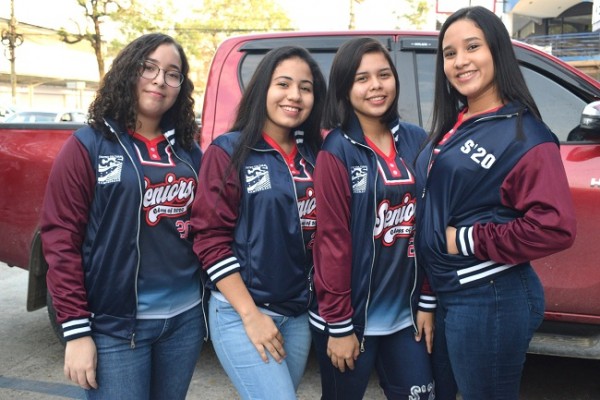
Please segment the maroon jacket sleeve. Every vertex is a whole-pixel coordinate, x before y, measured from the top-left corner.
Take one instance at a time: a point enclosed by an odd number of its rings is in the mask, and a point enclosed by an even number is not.
[[[44,256],[49,266],[46,279],[48,288],[52,298],[57,317],[57,322],[62,323],[89,324],[89,315],[85,286],[81,252],[91,203],[93,198],[96,178],[87,151],[75,136],[70,136],[65,143],[56,157],[49,176],[41,212],[41,235]],[[65,339],[70,339],[91,334],[89,327],[85,329],[79,328],[78,331],[68,336],[65,328]]]
[[[314,281],[318,302],[319,312],[322,318],[328,323],[337,323],[350,320],[353,315],[351,300],[352,239],[350,229],[350,214],[351,194],[347,169],[336,157],[326,151],[321,151],[318,156],[314,173],[317,210],[317,226],[315,242],[313,250],[315,269]]]
[[[515,264],[540,258],[568,248],[574,243],[576,232],[576,223],[574,207],[566,175],[557,145],[553,143],[544,143],[533,148],[519,161],[504,181],[501,189],[502,203],[507,206],[523,212],[524,216],[505,224],[475,224],[473,233],[476,257],[480,259]]]
[[[239,263],[234,255],[231,247],[234,231],[238,217],[240,201],[240,184],[237,171],[229,169],[230,157],[223,149],[215,145],[210,145],[203,157],[199,178],[199,182],[192,210],[191,224],[194,237],[193,249],[198,256],[211,281],[215,282],[239,270]],[[223,180],[227,173],[227,178]]]

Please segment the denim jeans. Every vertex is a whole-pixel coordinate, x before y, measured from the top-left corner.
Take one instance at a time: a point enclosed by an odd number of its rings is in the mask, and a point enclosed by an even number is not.
[[[461,393],[463,400],[517,400],[519,396],[520,381],[528,346],[534,332],[543,321],[544,305],[543,289],[540,281],[530,265],[514,267],[486,284],[451,293],[438,293],[438,305],[436,316],[433,355],[434,377],[436,384],[436,400],[455,400],[457,391]]]
[[[96,373],[99,389],[86,390],[86,398],[91,399],[129,399],[134,400],[157,399],[172,400],[185,398],[206,333],[204,318],[201,304],[170,319],[136,320],[135,348],[132,348],[131,341],[112,337],[104,334],[92,333],[97,350],[97,366]]]
[[[393,334],[381,336],[365,336],[364,351],[359,354],[354,370],[347,369],[342,373],[334,366],[327,354],[327,343],[329,338],[327,334],[313,330],[313,339],[321,373],[322,400],[362,400],[372,372],[376,370],[378,374],[380,385],[384,391],[387,399],[418,400],[425,400],[434,399],[434,391],[430,356],[427,352],[424,339],[419,342],[415,341],[413,328],[409,327]]]
[[[240,316],[229,303],[218,300],[213,295],[209,303],[209,324],[212,343],[218,358],[225,371],[242,399],[251,399],[296,400],[296,390],[304,373],[311,342],[307,312],[297,317],[275,316],[271,317],[284,338],[284,348],[286,352],[286,358],[280,363],[276,362],[267,351],[269,362],[265,363],[248,337],[245,330]]]

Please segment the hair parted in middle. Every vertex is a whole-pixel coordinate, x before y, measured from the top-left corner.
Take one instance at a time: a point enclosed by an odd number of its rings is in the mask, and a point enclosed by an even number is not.
[[[467,99],[450,85],[444,71],[443,42],[447,29],[455,22],[461,20],[470,20],[482,31],[492,56],[495,74],[494,83],[501,100],[505,103],[517,101],[539,119],[540,114],[536,104],[527,86],[514,51],[509,33],[501,19],[491,11],[481,6],[475,6],[461,9],[452,14],[444,23],[440,30],[435,68],[435,92],[433,110],[431,140],[438,142],[454,125],[462,108],[467,105]]]
[[[320,127],[321,117],[325,99],[326,89],[326,81],[317,63],[306,49],[298,46],[283,46],[269,51],[259,63],[248,85],[243,94],[238,107],[236,118],[230,131],[241,131],[242,135],[232,155],[232,165],[236,171],[240,169],[249,154],[250,148],[255,145],[261,140],[265,123],[267,119],[267,93],[271,84],[273,72],[283,61],[293,58],[299,58],[307,63],[312,74],[314,103],[311,111],[306,121],[294,129],[304,131],[304,143],[316,154],[322,145],[322,137]]]
[[[337,51],[332,64],[329,79],[329,85],[326,98],[322,126],[326,129],[331,129],[339,127],[346,130],[354,113],[353,107],[350,101],[349,95],[355,80],[355,76],[364,55],[368,53],[382,53],[389,64],[395,79],[396,91],[396,96],[391,106],[380,119],[382,123],[387,124],[398,118],[399,76],[389,52],[381,42],[371,37],[359,37],[345,42]]]

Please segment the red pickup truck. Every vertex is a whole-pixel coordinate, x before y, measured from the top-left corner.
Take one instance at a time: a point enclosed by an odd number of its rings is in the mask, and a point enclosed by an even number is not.
[[[557,59],[522,43],[514,42],[514,48],[529,86],[545,121],[561,140],[561,152],[577,210],[578,236],[572,248],[559,254],[536,261],[534,265],[544,284],[546,296],[546,321],[537,333],[530,347],[531,353],[600,359],[600,248],[596,241],[600,236],[600,104],[600,83]],[[202,116],[201,146],[205,149],[213,138],[227,131],[244,88],[263,55],[272,48],[291,44],[303,46],[313,54],[327,78],[334,53],[343,42],[354,36],[371,36],[381,41],[391,53],[400,77],[400,114],[406,120],[429,128],[433,96],[434,63],[437,40],[437,33],[388,31],[370,32],[289,32],[234,37],[223,42],[216,52],[209,73]],[[26,308],[31,311],[46,305],[45,273],[47,267],[42,256],[38,230],[38,220],[43,193],[52,161],[65,139],[78,125],[44,124],[0,124],[0,261],[29,270],[29,288]],[[53,310],[48,302],[50,315]]]

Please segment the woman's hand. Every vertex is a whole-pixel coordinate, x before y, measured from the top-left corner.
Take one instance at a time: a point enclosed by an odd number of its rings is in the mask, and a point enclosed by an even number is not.
[[[415,335],[415,340],[419,342],[424,335],[428,353],[431,354],[433,346],[434,322],[434,312],[417,311],[416,323],[418,331]]]
[[[259,353],[264,362],[268,362],[268,357],[266,353],[268,351],[275,360],[280,363],[286,355],[283,345],[284,341],[281,333],[275,325],[272,318],[256,309],[255,312],[241,318],[247,335]]]
[[[66,378],[77,384],[84,389],[97,389],[96,375],[97,357],[96,347],[91,335],[79,338],[66,342],[65,354],[64,373]]]
[[[327,354],[330,358],[333,365],[343,373],[345,370],[346,366],[352,371],[354,368],[354,364],[359,355],[359,343],[355,334],[342,337],[328,337]]]
[[[457,249],[456,242],[456,233],[457,229],[455,227],[449,226],[446,229],[446,234],[447,250],[448,254],[459,254],[458,247]]]

